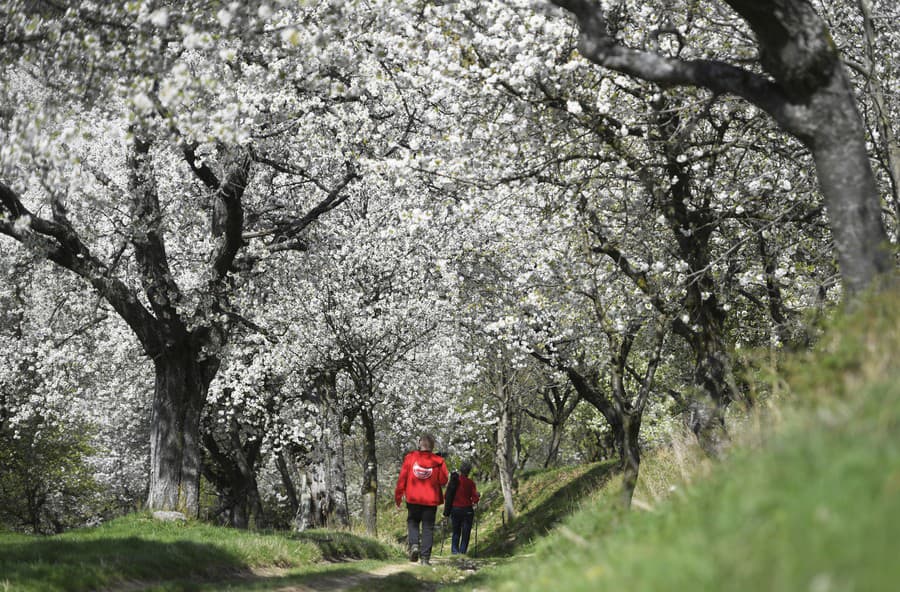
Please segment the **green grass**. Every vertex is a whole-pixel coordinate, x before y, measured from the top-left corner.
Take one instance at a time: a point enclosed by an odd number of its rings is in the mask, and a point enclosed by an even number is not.
[[[893,294],[872,302],[864,312],[837,319],[815,353],[790,359],[773,410],[762,418],[760,431],[744,438],[730,457],[646,512],[623,513],[617,508],[618,480],[614,479],[587,507],[568,518],[553,534],[537,544],[531,557],[520,557],[496,569],[483,570],[452,589],[513,591],[572,590],[810,591],[815,592],[895,590],[900,582],[900,426],[899,299]]]
[[[153,590],[177,590],[196,589],[203,580],[251,577],[254,568],[297,568],[291,577],[322,570],[319,564],[327,560],[346,559],[397,559],[397,551],[377,542],[347,533],[319,531],[300,533],[257,533],[217,527],[194,522],[182,523],[160,522],[143,515],[132,515],[95,528],[82,529],[51,537],[36,537],[0,532],[0,590],[45,591],[73,591],[102,589],[128,582],[160,582]]]

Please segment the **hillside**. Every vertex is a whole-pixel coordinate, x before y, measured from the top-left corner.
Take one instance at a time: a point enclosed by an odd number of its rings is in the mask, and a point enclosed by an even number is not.
[[[832,324],[815,353],[786,359],[767,403],[755,412],[761,421],[749,421],[735,437],[737,443],[729,457],[713,468],[709,476],[675,489],[669,500],[623,516],[616,507],[616,480],[611,481],[601,494],[536,546],[535,554],[482,572],[451,589],[508,590],[801,590],[894,590],[900,575],[900,536],[900,415],[900,316],[894,294]]]

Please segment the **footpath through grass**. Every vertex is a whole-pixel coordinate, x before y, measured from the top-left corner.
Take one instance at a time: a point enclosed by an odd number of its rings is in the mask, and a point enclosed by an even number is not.
[[[618,479],[613,479],[591,505],[569,517],[553,534],[537,544],[533,556],[518,558],[498,568],[483,570],[452,589],[513,591],[594,590],[789,591],[833,592],[896,590],[900,578],[900,428],[900,298],[895,293],[871,302],[863,312],[838,321],[813,354],[788,360],[780,397],[759,422],[763,427],[739,437],[745,441],[707,477],[681,489],[648,511],[623,514],[617,509]]]
[[[128,585],[129,589],[154,590],[237,589],[265,589],[278,581],[290,583],[304,576],[327,572],[354,571],[370,568],[374,563],[327,565],[325,561],[346,559],[395,560],[401,557],[397,550],[373,540],[342,532],[321,531],[264,534],[217,527],[194,522],[186,523],[161,522],[144,515],[134,515],[113,521],[100,527],[82,529],[51,537],[36,537],[0,532],[0,591],[72,591],[114,589]],[[259,577],[259,568],[283,568],[272,581]],[[232,586],[217,584],[202,586],[203,581],[236,579]]]

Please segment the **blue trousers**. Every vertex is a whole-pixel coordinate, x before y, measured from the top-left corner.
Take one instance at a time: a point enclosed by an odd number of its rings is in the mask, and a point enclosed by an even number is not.
[[[450,515],[452,526],[451,551],[452,554],[466,553],[468,548],[470,536],[474,520],[474,511],[472,507],[452,507]]]

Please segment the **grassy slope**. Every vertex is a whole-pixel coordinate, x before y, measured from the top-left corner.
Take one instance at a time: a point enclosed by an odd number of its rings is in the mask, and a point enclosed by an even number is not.
[[[781,590],[785,591],[892,590],[900,579],[900,423],[900,299],[894,294],[870,305],[865,313],[842,319],[831,330],[816,353],[789,361],[787,401],[774,409],[765,424],[778,426],[757,431],[724,463],[714,468],[708,477],[682,490],[649,512],[621,515],[615,508],[617,485],[614,480],[591,506],[571,516],[562,527],[537,545],[535,556],[516,560],[494,570],[485,570],[460,585],[460,589],[523,590]]]
[[[517,519],[511,524],[504,525],[502,518],[502,499],[497,482],[483,483],[475,476],[481,499],[478,510],[478,522],[477,543],[473,531],[469,552],[472,556],[489,557],[508,556],[544,536],[567,515],[572,513],[583,501],[608,481],[614,463],[596,463],[584,465],[524,473],[518,477],[518,486],[515,493]],[[379,516],[380,528],[387,533],[391,541],[404,544],[406,539],[406,510],[392,506],[381,509]],[[450,555],[450,534],[449,523],[442,531],[440,521],[443,515],[439,513],[434,552],[434,556],[441,556],[441,533],[444,535],[443,555]]]
[[[131,581],[168,581],[210,579],[250,574],[253,567],[309,567],[328,559],[345,558],[370,559],[392,559],[398,556],[395,550],[374,541],[349,534],[319,531],[296,534],[261,534],[222,528],[196,523],[163,523],[142,515],[132,515],[96,528],[72,531],[58,536],[41,538],[0,532],[0,590],[78,591],[104,588]],[[181,584],[172,587],[160,586],[154,589],[187,589]]]
[[[479,522],[481,537],[478,548],[474,550],[476,556],[506,556],[520,551],[545,535],[568,515],[575,511],[583,501],[609,481],[615,463],[607,462],[526,473],[520,476],[515,498],[517,517],[511,524],[502,524],[502,501],[498,486],[493,483],[485,489]]]

